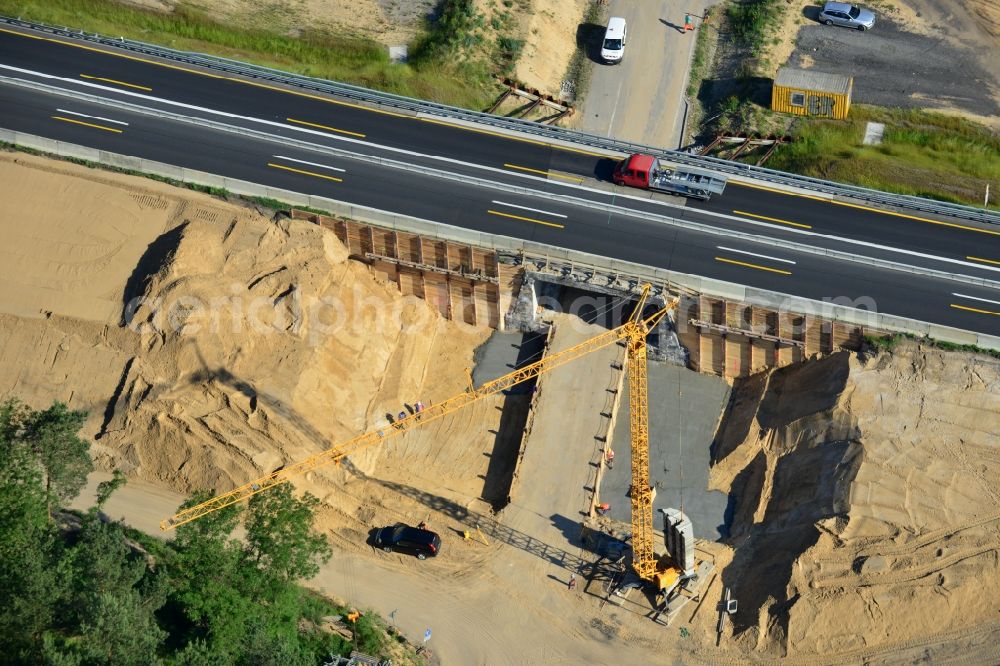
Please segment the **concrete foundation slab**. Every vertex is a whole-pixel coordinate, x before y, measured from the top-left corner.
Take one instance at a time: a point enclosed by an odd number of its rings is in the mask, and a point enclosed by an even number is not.
[[[730,387],[722,379],[669,364],[650,363],[648,373],[650,452],[650,482],[656,490],[654,511],[667,507],[682,508],[693,524],[695,537],[716,540],[725,534],[725,514],[728,498],[724,493],[707,490],[711,446],[720,416],[729,399]],[[628,494],[631,475],[630,437],[628,411],[628,384],[626,380],[611,446],[616,453],[613,468],[605,471],[600,489],[600,501],[611,504],[610,516],[615,520],[629,522],[631,518]],[[653,521],[662,520],[657,512]]]

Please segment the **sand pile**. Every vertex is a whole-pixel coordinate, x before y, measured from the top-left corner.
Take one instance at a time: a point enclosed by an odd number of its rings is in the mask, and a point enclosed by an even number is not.
[[[363,264],[350,260],[334,234],[302,221],[268,221],[253,211],[201,195],[135,178],[114,175],[35,157],[1,155],[2,192],[15,208],[0,226],[3,252],[22,269],[9,267],[0,294],[0,357],[0,393],[41,405],[58,398],[91,413],[87,435],[96,438],[92,452],[100,465],[183,491],[205,487],[224,490],[381,424],[419,399],[428,404],[462,390],[475,348],[490,332],[447,321],[416,297],[404,298]],[[351,461],[363,471],[375,468],[385,453],[373,452]]]
[[[986,357],[927,349],[913,343],[863,361],[845,352],[747,379],[737,390],[717,437],[712,483],[734,499],[731,541],[736,551],[722,578],[740,601],[733,628],[744,648],[776,655],[835,654],[890,646],[947,635],[947,641],[995,630],[1000,604],[1000,435],[1000,361]]]

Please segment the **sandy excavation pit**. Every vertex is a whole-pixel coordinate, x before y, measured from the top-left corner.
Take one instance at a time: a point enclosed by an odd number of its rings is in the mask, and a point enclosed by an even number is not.
[[[1000,633],[1000,572],[997,565],[1000,541],[1000,362],[988,357],[938,351],[907,342],[895,351],[865,360],[844,352],[739,382],[715,444],[711,484],[736,499],[729,543],[736,548],[722,578],[739,600],[739,613],[734,617],[736,643],[748,652],[792,656],[869,652],[905,656],[909,649],[943,657],[960,648],[973,662],[997,654],[991,644]]]
[[[580,366],[582,375],[552,373],[541,383],[529,451],[516,451],[528,395],[498,395],[296,483],[325,500],[318,519],[344,564],[357,559],[447,594],[456,618],[467,608],[490,608],[488,654],[530,654],[530,645],[511,647],[506,632],[573,636],[549,648],[553,657],[591,649],[636,658],[675,658],[696,663],[786,655],[808,661],[835,654],[877,662],[961,653],[977,663],[995,663],[1000,593],[1000,361],[906,344],[870,360],[843,352],[737,381],[711,450],[710,490],[729,495],[729,537],[714,546],[718,574],[741,604],[731,633],[715,648],[715,614],[702,610],[686,624],[691,636],[681,643],[637,613],[599,609],[600,595],[565,596],[566,567],[592,556],[575,541],[606,424],[600,391],[617,381],[614,353]],[[477,384],[535,356],[527,340],[444,320],[422,301],[401,294],[366,266],[349,260],[333,233],[305,222],[266,219],[253,210],[149,181],[25,155],[4,152],[0,157],[0,189],[9,203],[0,225],[5,262],[0,301],[0,397],[16,396],[39,408],[58,398],[91,414],[85,430],[98,465],[181,493],[205,486],[223,490],[378,425],[418,400],[431,404],[465,389],[471,367]],[[373,552],[365,543],[371,527],[426,519],[442,534],[449,556],[426,562]],[[601,330],[570,331],[567,315],[554,316],[557,347]],[[463,543],[462,531],[492,524],[489,546]],[[715,608],[723,587],[716,581],[702,608]],[[343,594],[364,596],[365,592],[335,579]],[[509,491],[513,502],[494,520]],[[336,301],[311,313],[307,305]]]
[[[10,153],[0,156],[0,181],[14,193],[3,217],[4,288],[0,296],[0,351],[5,362],[0,374],[2,392],[40,406],[55,398],[91,412],[85,435],[94,439],[93,456],[103,468],[121,467],[131,476],[183,491],[207,487],[224,490],[386,422],[386,418],[420,400],[428,404],[464,390],[474,351],[491,331],[447,321],[414,296],[404,298],[362,264],[350,260],[332,233],[305,222],[265,220],[253,211],[208,197],[141,179],[108,174],[65,163]],[[401,439],[392,449],[355,455],[353,462],[359,474],[449,486],[463,497],[481,497],[489,460],[482,454],[493,447],[504,398],[500,396]],[[303,485],[323,497],[351,475],[344,469],[318,472]],[[384,493],[365,493],[376,501]]]

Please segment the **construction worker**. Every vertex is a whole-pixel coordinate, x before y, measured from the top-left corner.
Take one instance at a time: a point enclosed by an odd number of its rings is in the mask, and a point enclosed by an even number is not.
[[[601,516],[605,515],[609,512],[611,507],[609,503],[604,502],[597,505],[596,509]]]
[[[615,456],[615,452],[612,449],[608,449],[606,453],[606,463],[609,470],[613,468],[613,464]]]

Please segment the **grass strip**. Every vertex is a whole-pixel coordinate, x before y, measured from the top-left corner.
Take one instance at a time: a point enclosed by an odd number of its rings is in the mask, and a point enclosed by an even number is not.
[[[418,44],[409,63],[390,63],[386,47],[372,40],[304,28],[297,37],[220,22],[185,4],[180,4],[171,12],[157,12],[109,0],[0,0],[0,14],[57,26],[64,26],[113,37],[122,37],[172,48],[215,55],[300,74],[358,85],[396,94],[474,109],[484,108],[494,91],[488,63],[470,59],[459,62],[449,59],[450,47],[469,41],[474,27],[450,18],[454,7],[470,0],[446,0],[442,15]]]

